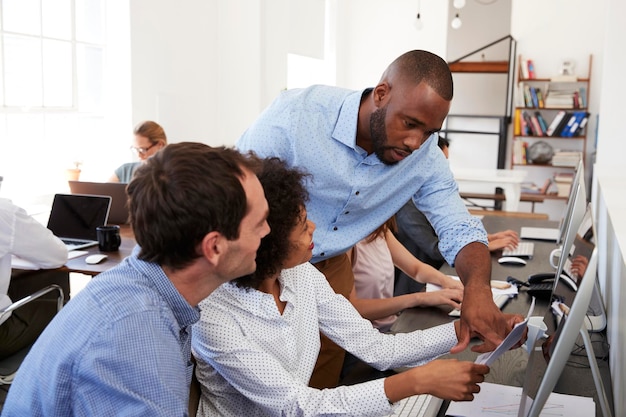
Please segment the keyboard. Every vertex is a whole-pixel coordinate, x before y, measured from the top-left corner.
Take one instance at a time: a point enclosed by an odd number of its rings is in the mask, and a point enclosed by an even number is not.
[[[534,251],[534,243],[526,241],[520,241],[515,249],[504,249],[502,253],[502,256],[525,257],[528,258],[532,258]]]
[[[493,300],[496,305],[501,309],[511,297],[507,294],[493,294]],[[462,312],[458,309],[454,309],[447,314],[450,316],[456,317],[460,317],[461,313]]]
[[[394,408],[394,411],[386,417],[436,417],[443,402],[443,400],[428,394],[421,394],[408,397],[398,402]]]

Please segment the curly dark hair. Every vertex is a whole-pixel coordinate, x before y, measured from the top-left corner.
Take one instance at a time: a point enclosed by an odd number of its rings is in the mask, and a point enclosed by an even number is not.
[[[257,267],[254,273],[237,279],[233,281],[238,287],[258,289],[263,280],[274,276],[281,271],[286,260],[291,250],[289,236],[296,225],[302,220],[305,204],[308,199],[308,193],[304,185],[304,179],[308,174],[297,168],[288,167],[280,158],[271,157],[262,160],[260,169],[257,175],[263,187],[266,199],[269,206],[269,214],[267,220],[271,230],[269,234],[262,239],[257,254],[256,261]]]

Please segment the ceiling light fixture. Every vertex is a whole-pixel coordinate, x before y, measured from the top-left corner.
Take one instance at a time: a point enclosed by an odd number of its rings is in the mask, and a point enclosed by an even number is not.
[[[424,26],[423,21],[422,21],[420,12],[421,10],[421,0],[418,0],[418,9],[416,19],[414,22],[415,29],[419,31],[420,30],[422,30]]]
[[[453,0],[453,4],[454,8],[459,9],[463,8],[466,4],[466,0]]]
[[[458,14],[457,12],[455,17],[451,22],[451,27],[454,29],[458,29],[462,26],[462,22],[459,16],[459,12]]]

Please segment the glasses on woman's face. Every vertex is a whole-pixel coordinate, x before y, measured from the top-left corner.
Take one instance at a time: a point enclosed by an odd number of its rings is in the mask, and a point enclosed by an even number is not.
[[[145,154],[151,149],[159,143],[154,143],[147,147],[139,147],[131,146],[130,149],[135,152],[139,155],[143,155]]]

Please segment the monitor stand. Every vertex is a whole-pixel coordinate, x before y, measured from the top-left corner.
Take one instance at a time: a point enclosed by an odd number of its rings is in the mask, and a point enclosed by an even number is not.
[[[612,417],[610,405],[606,395],[606,393],[593,348],[590,336],[588,331],[587,326],[583,325],[580,330],[580,334],[583,340],[589,363],[592,373],[602,412],[604,417]]]

